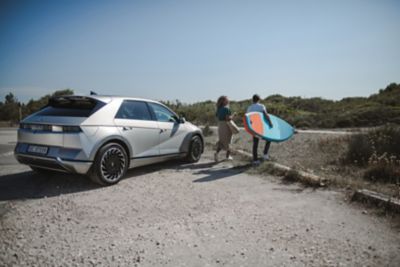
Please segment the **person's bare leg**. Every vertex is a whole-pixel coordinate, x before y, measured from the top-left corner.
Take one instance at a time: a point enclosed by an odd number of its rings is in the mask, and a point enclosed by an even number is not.
[[[218,162],[218,154],[221,150],[221,146],[219,140],[217,143],[216,152],[214,154],[214,158],[215,162]]]

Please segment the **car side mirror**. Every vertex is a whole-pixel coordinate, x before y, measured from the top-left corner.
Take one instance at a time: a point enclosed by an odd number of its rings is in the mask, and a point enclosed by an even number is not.
[[[179,119],[179,123],[183,123],[182,124],[186,122],[186,121],[185,117],[180,116]]]

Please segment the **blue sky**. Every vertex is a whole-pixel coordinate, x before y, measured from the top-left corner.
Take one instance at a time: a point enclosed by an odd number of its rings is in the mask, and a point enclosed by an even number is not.
[[[400,0],[370,0],[241,1],[76,1],[72,0],[44,1],[17,1],[0,2],[0,98],[10,91],[23,101],[41,96],[57,89],[72,88],[78,93],[85,94],[92,90],[102,93],[135,96],[163,100],[179,99],[185,102],[214,99],[223,93],[236,100],[248,98],[256,92],[264,96],[277,93],[288,96],[321,97],[336,99],[349,96],[366,96],[384,87],[391,82],[400,82]]]

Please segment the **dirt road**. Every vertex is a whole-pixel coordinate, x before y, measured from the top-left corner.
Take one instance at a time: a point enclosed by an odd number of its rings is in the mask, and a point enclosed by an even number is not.
[[[400,232],[384,218],[371,215],[354,205],[347,202],[343,194],[336,191],[304,189],[297,185],[283,185],[276,177],[268,176],[262,178],[245,174],[246,166],[236,168],[229,162],[214,164],[211,159],[211,153],[207,152],[198,164],[189,165],[173,162],[130,170],[126,178],[117,185],[103,188],[95,186],[80,176],[58,174],[46,177],[35,174],[26,167],[17,164],[8,153],[12,145],[14,132],[0,134],[7,137],[1,138],[0,157],[0,266],[152,266],[156,265],[183,266],[400,266]]]

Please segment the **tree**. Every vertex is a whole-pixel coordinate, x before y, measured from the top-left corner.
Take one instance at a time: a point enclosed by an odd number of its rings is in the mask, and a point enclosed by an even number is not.
[[[15,96],[10,92],[5,96],[5,100],[4,104],[0,105],[0,120],[7,121],[11,121],[15,122],[19,121],[19,112],[20,104]]]
[[[73,90],[68,88],[68,89],[59,90],[54,92],[54,93],[46,95],[37,100],[35,100],[31,99],[23,109],[22,112],[24,117],[33,113],[41,109],[47,105],[50,98],[53,97],[65,95],[73,95],[74,91]]]
[[[11,93],[8,93],[5,97],[5,104],[13,104],[18,102],[15,96],[10,92]]]

